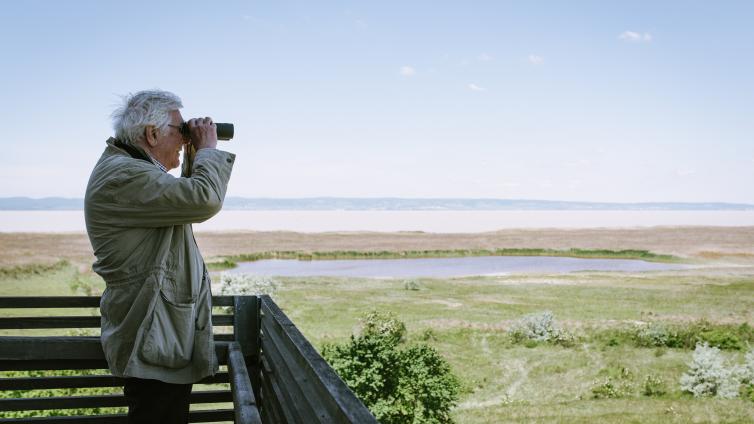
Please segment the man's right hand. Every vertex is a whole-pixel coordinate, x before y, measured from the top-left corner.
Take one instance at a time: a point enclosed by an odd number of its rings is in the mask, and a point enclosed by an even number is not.
[[[217,142],[217,133],[216,126],[210,117],[203,118],[198,118],[190,119],[187,123],[189,129],[189,133],[191,141],[197,151],[204,148],[216,148]]]

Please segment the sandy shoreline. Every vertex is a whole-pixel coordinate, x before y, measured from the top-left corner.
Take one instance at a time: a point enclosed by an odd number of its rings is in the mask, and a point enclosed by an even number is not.
[[[270,251],[331,251],[335,250],[380,251],[455,249],[538,248],[563,249],[573,248],[618,250],[629,249],[649,250],[655,253],[692,257],[754,262],[754,227],[694,227],[658,227],[627,229],[509,229],[491,232],[475,233],[372,232],[330,232],[316,233],[237,231],[209,232],[196,232],[196,238],[205,257],[211,257]],[[0,267],[37,263],[53,263],[62,259],[83,264],[90,263],[94,260],[86,233],[0,233]]]

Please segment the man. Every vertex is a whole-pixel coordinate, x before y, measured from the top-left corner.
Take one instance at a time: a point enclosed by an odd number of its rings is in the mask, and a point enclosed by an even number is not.
[[[92,171],[85,197],[85,214],[87,230],[96,258],[93,268],[107,283],[101,299],[101,342],[111,373],[127,379],[123,390],[129,406],[129,423],[187,423],[191,384],[215,373],[218,367],[212,332],[210,278],[194,238],[191,224],[207,220],[221,210],[235,156],[217,149],[216,127],[210,118],[191,119],[187,123],[188,132],[182,132],[181,100],[172,93],[152,89],[124,97],[124,104],[112,114],[117,138],[109,138],[104,152]],[[190,148],[189,143],[196,149],[190,176],[186,172],[178,179],[166,172],[179,166],[181,147]]]

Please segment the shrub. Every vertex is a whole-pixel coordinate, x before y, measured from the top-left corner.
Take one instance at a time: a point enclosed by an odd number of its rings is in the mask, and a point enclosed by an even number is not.
[[[700,320],[696,322],[684,324],[671,324],[660,322],[652,322],[647,325],[636,328],[634,338],[637,346],[644,347],[663,347],[692,349],[699,343],[703,343],[726,350],[741,350],[747,342],[754,342],[754,330],[746,323],[737,326],[726,324],[713,324],[705,320]]]
[[[754,348],[745,355],[744,363],[739,370],[741,381],[744,385],[742,389],[743,397],[748,399],[754,401]]]
[[[422,331],[419,337],[421,341],[428,341],[432,340],[433,341],[437,340],[437,338],[432,328],[426,328],[426,329]]]
[[[412,423],[451,423],[450,410],[457,402],[460,385],[444,358],[433,348],[424,344],[401,347],[405,332],[405,325],[391,314],[369,312],[362,321],[361,335],[351,337],[348,343],[340,345],[325,345],[322,352],[323,356],[352,390],[357,394],[382,424]]]
[[[693,353],[692,361],[689,365],[689,370],[682,376],[680,381],[682,390],[691,393],[696,397],[709,396],[714,396],[722,398],[734,398],[738,396],[740,381],[739,372],[733,367],[727,365],[719,349],[715,347],[711,347],[706,343],[699,343]]]
[[[420,290],[420,287],[419,283],[415,280],[406,280],[404,283],[404,289],[407,290],[412,291],[416,291]]]
[[[670,329],[663,323],[657,322],[653,322],[645,327],[640,327],[636,334],[637,345],[644,347],[652,347],[669,346],[670,341],[676,338],[671,333]]]
[[[542,311],[544,312],[529,314],[524,316],[510,326],[508,333],[514,343],[522,343],[527,347],[534,347],[543,342],[561,345],[566,347],[574,345],[575,337],[571,334],[561,329],[556,325],[553,313],[549,311]]]
[[[754,348],[746,354],[744,359],[744,363],[740,370],[741,379],[742,383],[747,384],[754,384]]]
[[[560,333],[560,329],[556,327],[554,320],[554,315],[549,310],[544,312],[525,315],[512,325],[508,332],[515,342],[519,342],[529,340],[546,342],[555,339]]]
[[[660,377],[653,375],[648,375],[645,379],[642,386],[642,394],[649,397],[664,396],[667,392],[667,386],[664,380]]]
[[[743,344],[738,335],[728,329],[715,328],[708,331],[704,331],[699,334],[699,340],[703,342],[707,342],[710,346],[714,346],[726,350],[740,350],[743,348]]]
[[[608,399],[624,397],[630,394],[630,387],[626,382],[620,381],[611,377],[606,377],[605,379],[595,382],[591,390],[593,399]]]
[[[246,274],[226,273],[220,274],[219,289],[219,295],[268,295],[273,296],[279,288],[280,284],[274,280],[267,277],[263,277]]]

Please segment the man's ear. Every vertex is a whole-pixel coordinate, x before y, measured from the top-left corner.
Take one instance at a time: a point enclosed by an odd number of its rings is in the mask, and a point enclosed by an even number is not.
[[[144,137],[147,143],[150,147],[154,147],[157,143],[157,135],[158,129],[153,125],[146,125],[144,128]]]

